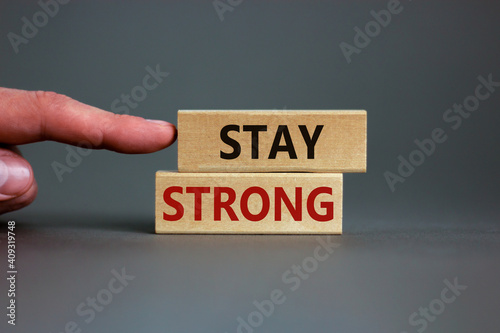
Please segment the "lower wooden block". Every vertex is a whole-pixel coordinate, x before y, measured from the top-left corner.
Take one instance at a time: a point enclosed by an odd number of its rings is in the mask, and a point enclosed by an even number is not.
[[[333,173],[327,174],[289,173],[185,173],[158,171],[156,175],[156,233],[224,233],[237,234],[241,233],[252,234],[342,234],[342,174]]]

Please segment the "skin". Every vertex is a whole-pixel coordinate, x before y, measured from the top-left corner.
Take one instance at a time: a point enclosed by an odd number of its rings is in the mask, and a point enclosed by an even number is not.
[[[0,87],[0,214],[19,209],[28,205],[35,199],[37,192],[37,186],[32,169],[28,161],[22,157],[16,145],[25,144],[48,140],[75,145],[83,145],[87,149],[89,145],[95,149],[105,149],[127,154],[151,153],[166,148],[176,140],[176,127],[170,123],[158,120],[147,120],[136,116],[114,114],[79,102],[68,97],[53,92],[33,91],[25,91]]]

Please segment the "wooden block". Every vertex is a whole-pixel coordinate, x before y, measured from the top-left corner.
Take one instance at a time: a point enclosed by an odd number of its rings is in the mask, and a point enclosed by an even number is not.
[[[366,172],[366,151],[367,117],[366,111],[194,111],[180,110],[178,114],[178,172],[329,172],[333,173]]]
[[[156,174],[156,233],[222,233],[237,234],[241,233],[252,234],[342,234],[342,174],[283,173],[185,173],[159,171]]]

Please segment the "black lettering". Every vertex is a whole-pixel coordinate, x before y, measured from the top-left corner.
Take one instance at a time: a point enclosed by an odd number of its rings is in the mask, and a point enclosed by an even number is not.
[[[223,159],[234,159],[238,157],[240,155],[241,151],[241,147],[239,143],[235,140],[229,137],[228,132],[231,131],[235,131],[239,133],[240,129],[239,125],[230,124],[232,125],[227,125],[222,128],[220,133],[220,137],[222,141],[233,148],[233,151],[230,153],[226,153],[221,150],[220,153],[220,157]]]
[[[267,126],[265,125],[243,125],[243,131],[249,131],[251,132],[252,152],[252,159],[258,159],[259,155],[259,132],[262,131],[267,131]]]
[[[269,159],[276,159],[277,151],[283,151],[288,152],[290,159],[297,159],[297,157],[289,131],[287,125],[279,125],[276,134],[269,156]],[[285,141],[285,145],[280,145],[281,139],[283,137]]]
[[[314,159],[315,157],[315,145],[324,126],[325,125],[317,125],[313,134],[312,139],[310,136],[306,125],[299,125],[299,128],[306,144],[308,149],[307,156],[308,159]]]

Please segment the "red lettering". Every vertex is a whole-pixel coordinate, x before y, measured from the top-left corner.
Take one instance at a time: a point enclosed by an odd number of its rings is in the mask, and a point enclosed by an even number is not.
[[[186,193],[193,193],[194,195],[194,220],[199,222],[202,218],[202,193],[210,193],[210,187],[186,187]]]
[[[166,189],[165,190],[163,195],[164,201],[165,203],[170,206],[174,208],[175,208],[176,212],[175,214],[168,214],[164,212],[163,215],[163,219],[166,221],[176,221],[182,218],[184,213],[184,209],[181,203],[171,198],[171,194],[174,193],[178,193],[183,194],[183,188],[179,186],[173,186]]]
[[[214,221],[221,221],[223,209],[231,221],[239,221],[239,216],[245,220],[254,222],[263,220],[268,216],[270,209],[270,196],[264,188],[256,186],[245,189],[241,195],[239,208],[239,212],[235,210],[232,206],[236,201],[238,195],[234,189],[230,187],[214,187],[213,202],[213,217]],[[295,187],[295,198],[294,203],[285,190],[286,187],[274,187],[274,212],[273,216],[275,221],[283,221],[283,210],[286,209],[294,221],[303,221],[303,199],[303,191],[302,187]],[[306,205],[308,214],[310,218],[318,222],[326,222],[334,219],[334,202],[326,200],[319,203],[320,210],[315,203],[318,196],[322,194],[327,194],[332,196],[333,188],[324,186],[313,189],[308,195]],[[180,221],[186,212],[182,202],[186,203],[186,199],[178,201],[171,197],[175,193],[184,194],[184,188],[179,186],[172,186],[165,189],[163,196],[164,203],[173,208],[176,213],[169,214],[163,211],[163,219],[166,221]],[[203,204],[202,199],[204,193],[211,193],[211,187],[185,187],[186,193],[193,194],[194,203],[193,208],[194,221],[201,221],[203,218]],[[249,202],[252,195],[259,195],[262,204],[259,212],[252,213]],[[258,204],[252,207],[254,211],[259,206]]]
[[[326,209],[326,214],[320,214],[315,210],[314,203],[315,200],[318,195],[323,193],[332,195],[332,188],[328,187],[318,187],[311,192],[307,200],[307,209],[310,216],[315,220],[319,222],[331,221],[334,217],[334,202],[321,202],[319,207]]]
[[[295,221],[302,221],[302,187],[295,187],[295,209],[291,202],[286,193],[282,187],[276,187],[275,190],[275,221],[281,221],[282,217],[281,202],[285,203],[285,205],[288,209],[291,215]]]
[[[241,197],[240,204],[241,211],[243,215],[247,220],[252,221],[259,221],[263,219],[268,214],[270,207],[270,201],[269,197],[267,193],[263,188],[259,187],[251,187],[244,191]],[[248,200],[251,194],[255,194],[254,193],[259,195],[262,200],[262,210],[257,214],[253,214],[249,211],[248,204]]]
[[[214,187],[214,221],[221,221],[221,212],[223,208],[227,213],[232,221],[238,221],[238,218],[235,213],[231,206],[234,202],[236,198],[236,194],[233,188],[227,187]],[[221,196],[222,192],[228,195],[228,199],[222,203]]]

